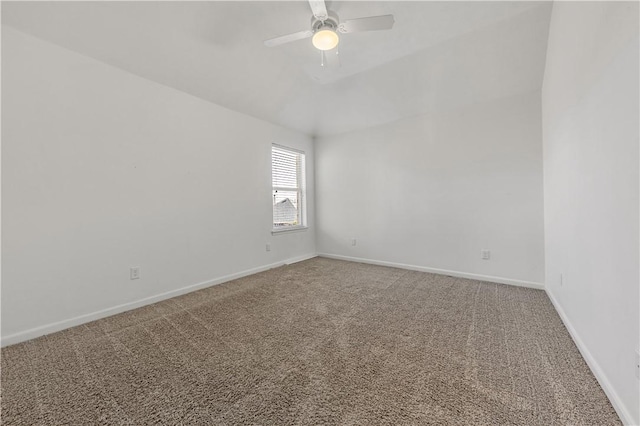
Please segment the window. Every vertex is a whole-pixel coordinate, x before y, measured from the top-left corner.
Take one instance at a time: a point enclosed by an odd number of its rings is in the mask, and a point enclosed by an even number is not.
[[[272,191],[273,213],[273,231],[279,231],[304,227],[306,223],[305,200],[305,153],[280,146],[272,145]]]

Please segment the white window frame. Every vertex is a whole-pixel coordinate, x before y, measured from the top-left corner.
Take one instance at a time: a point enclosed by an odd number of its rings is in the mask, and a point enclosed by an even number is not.
[[[273,226],[274,221],[273,212],[273,203],[272,206],[272,233],[273,235],[277,234],[304,230],[308,229],[307,223],[306,206],[306,164],[302,164],[298,168],[296,172],[296,178],[297,184],[296,188],[286,187],[277,187],[273,186],[273,163],[271,163],[272,187],[272,198],[273,196],[273,191],[290,191],[294,190],[297,192],[299,209],[299,225],[295,225],[277,228]],[[273,158],[273,148],[275,148],[296,154],[301,155],[301,160],[306,163],[306,155],[304,151],[296,149],[286,146],[272,143],[271,158]]]

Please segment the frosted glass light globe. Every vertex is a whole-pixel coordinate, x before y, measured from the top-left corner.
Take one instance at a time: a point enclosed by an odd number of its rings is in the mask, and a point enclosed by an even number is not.
[[[320,50],[325,51],[333,49],[337,46],[339,42],[339,38],[338,34],[334,31],[330,29],[323,29],[318,31],[313,35],[312,42],[315,47]]]

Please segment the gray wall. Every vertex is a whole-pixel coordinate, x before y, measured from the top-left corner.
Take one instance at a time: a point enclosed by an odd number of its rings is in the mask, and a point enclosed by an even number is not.
[[[555,2],[552,14],[542,101],[543,112],[544,160],[546,286],[564,320],[585,357],[622,418],[629,424],[640,424],[638,382],[636,376],[635,355],[639,342],[639,166],[639,85],[638,2]]]
[[[542,286],[544,275],[541,115],[539,90],[530,93],[477,103],[468,107],[406,119],[386,125],[319,139],[316,144],[318,239],[318,252],[334,255],[407,265],[427,270],[443,270],[450,273],[517,284]],[[491,250],[491,260],[481,260],[481,249]]]
[[[3,219],[2,320],[3,344],[13,342],[155,300],[156,296],[167,297],[195,284],[213,282],[315,253],[312,138],[229,110],[32,37],[4,26],[2,37],[2,174]],[[271,144],[275,142],[306,151],[308,204],[310,230],[272,236]],[[129,267],[141,266],[141,280],[129,280]]]

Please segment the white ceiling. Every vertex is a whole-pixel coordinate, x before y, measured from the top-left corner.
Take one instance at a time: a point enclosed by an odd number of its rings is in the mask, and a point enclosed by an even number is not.
[[[339,46],[340,66],[321,68],[319,51],[315,50],[308,39],[273,48],[264,47],[263,40],[309,28],[311,14],[308,3],[304,0],[279,2],[92,2],[2,2],[2,23],[146,78],[241,112],[313,135],[332,134],[380,124],[415,115],[451,109],[494,98],[539,90],[542,85],[551,2],[404,2],[388,1],[328,2],[328,8],[338,13],[342,20],[373,15],[394,14],[396,23],[392,30],[343,35]]]

